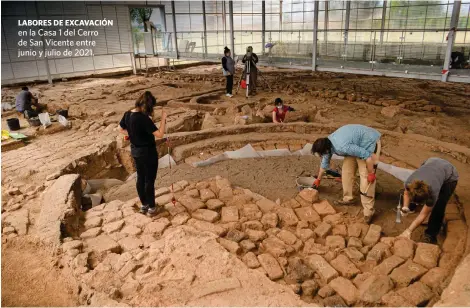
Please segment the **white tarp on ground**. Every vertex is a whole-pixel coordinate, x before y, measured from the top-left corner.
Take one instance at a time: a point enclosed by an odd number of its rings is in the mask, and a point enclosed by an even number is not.
[[[220,161],[231,159],[254,158],[281,156],[289,156],[293,155],[298,156],[312,155],[311,150],[312,144],[308,143],[302,149],[292,153],[287,149],[282,149],[262,151],[257,151],[249,144],[238,150],[234,151],[228,151],[205,160],[193,163],[193,167],[201,167],[210,165]],[[390,174],[404,183],[414,170],[402,168],[381,162],[380,161],[377,168]],[[333,155],[332,159],[336,159],[341,160],[345,158],[341,156]]]

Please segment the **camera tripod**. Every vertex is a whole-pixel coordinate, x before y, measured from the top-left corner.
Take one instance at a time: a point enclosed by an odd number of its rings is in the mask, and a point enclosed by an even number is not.
[[[246,76],[245,81],[246,79],[246,98],[250,97],[249,96],[250,87],[251,79],[250,81],[251,67],[251,53],[249,53],[249,56],[247,53],[246,59],[245,66],[241,74],[235,94],[237,94],[240,88],[241,82],[242,81],[244,76]],[[271,91],[269,84],[262,75],[260,70],[257,68],[258,77],[262,77],[259,79],[262,80],[265,86],[267,86]]]

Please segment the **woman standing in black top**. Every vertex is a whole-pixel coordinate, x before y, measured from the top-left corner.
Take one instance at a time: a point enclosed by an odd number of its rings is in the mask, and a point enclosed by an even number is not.
[[[235,72],[235,62],[231,56],[231,52],[229,48],[225,46],[224,51],[224,56],[222,59],[222,64],[224,76],[226,77],[226,96],[228,97],[232,97],[233,80],[233,76]]]
[[[125,113],[120,123],[121,133],[128,135],[131,143],[131,154],[135,162],[137,173],[136,187],[142,205],[140,212],[144,214],[154,215],[157,213],[155,201],[155,182],[157,174],[158,164],[158,154],[156,148],[155,137],[159,138],[163,138],[165,130],[166,120],[166,113],[162,110],[160,128],[158,129],[152,121],[153,109],[156,104],[156,99],[149,91],[145,91],[137,100],[135,104],[135,108]]]

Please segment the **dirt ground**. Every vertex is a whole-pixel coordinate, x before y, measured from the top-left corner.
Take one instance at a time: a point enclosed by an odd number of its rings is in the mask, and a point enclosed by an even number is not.
[[[76,296],[76,288],[70,280],[66,279],[63,272],[55,266],[56,260],[43,246],[27,239],[15,239],[2,246],[2,306],[14,306],[18,307],[33,306],[77,306],[78,302]]]
[[[223,95],[224,79],[218,66],[207,65],[187,68],[173,72],[163,71],[147,76],[133,76],[81,79],[57,83],[27,85],[52,114],[59,109],[68,109],[72,129],[63,128],[57,122],[49,129],[30,127],[25,119],[20,118],[23,133],[30,137],[27,143],[10,148],[2,144],[2,212],[27,207],[33,225],[41,205],[25,206],[32,199],[26,194],[19,196],[8,194],[7,190],[18,187],[27,191],[38,189],[56,174],[79,172],[86,179],[110,177],[125,179],[128,175],[116,157],[120,141],[116,127],[124,112],[132,108],[135,100],[145,90],[151,91],[169,115],[169,126],[172,132],[183,133],[236,125],[268,122],[274,99],[280,97],[297,110],[289,116],[291,121],[313,122],[327,125],[362,124],[396,133],[398,137],[387,136],[386,156],[408,168],[416,167],[429,156],[438,156],[448,159],[455,164],[461,176],[457,192],[465,211],[470,205],[470,171],[468,153],[470,145],[470,85],[397,78],[391,78],[264,68],[257,96],[246,99],[242,91],[230,99]],[[218,175],[228,178],[235,186],[246,187],[273,200],[285,201],[296,196],[295,176],[310,176],[317,172],[319,163],[317,157],[277,157],[223,161],[207,167],[195,168],[181,160],[173,170],[159,169],[156,187],[163,187],[180,180],[197,181]],[[7,244],[2,247],[2,304],[6,306],[73,306],[77,304],[77,297],[67,283],[66,275],[54,265],[54,259],[40,246],[16,239],[12,242],[9,237]],[[402,224],[395,224],[395,211],[402,182],[379,170],[375,223],[381,225],[385,236],[398,236],[416,216],[405,217]],[[128,200],[136,197],[135,184],[132,180],[105,192],[104,201]],[[319,191],[321,197],[333,201],[341,196],[341,184],[325,179]],[[2,102],[13,102],[20,87],[2,88]],[[354,206],[334,208],[360,217],[360,203]],[[12,111],[2,115],[2,129],[6,129],[6,119],[17,116]],[[254,115],[246,124],[238,118],[247,111]],[[413,234],[414,240],[419,240],[424,228]],[[154,120],[159,124],[160,106],[155,113]],[[200,157],[204,160],[215,153],[209,152]],[[341,162],[334,162],[334,168],[340,168]],[[454,150],[443,152],[444,145]],[[47,282],[36,284],[34,279]],[[264,85],[263,80],[270,85],[271,89]]]

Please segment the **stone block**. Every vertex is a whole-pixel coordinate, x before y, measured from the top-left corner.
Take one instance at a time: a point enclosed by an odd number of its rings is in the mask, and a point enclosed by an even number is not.
[[[178,199],[178,200],[189,212],[193,212],[198,209],[204,208],[206,205],[201,201],[197,199],[186,196],[184,196]]]
[[[281,227],[296,226],[299,220],[294,212],[292,208],[287,208],[277,207],[277,211],[276,211],[279,217]]]
[[[250,229],[254,230],[263,231],[264,228],[262,223],[256,220],[251,220],[253,221],[247,221],[243,223],[242,224],[242,230]]]
[[[341,213],[338,213],[334,214],[328,215],[323,218],[323,222],[324,222],[328,223],[332,225],[336,225],[342,223],[343,221],[343,214]]]
[[[330,262],[330,264],[344,277],[350,279],[354,278],[356,275],[360,273],[360,270],[344,255],[340,255]]]
[[[311,255],[307,257],[306,256],[305,261],[308,266],[316,271],[324,282],[328,283],[335,278],[339,276],[338,272],[321,256],[319,255]]]
[[[301,284],[302,294],[308,296],[315,296],[319,288],[319,286],[317,282],[313,280],[306,280]]]
[[[364,245],[374,245],[379,241],[381,234],[382,227],[381,229],[381,227],[377,225],[371,224],[363,240]]]
[[[120,245],[115,241],[108,236],[109,235],[102,234],[94,238],[90,238],[85,240],[85,243],[87,250],[92,252],[92,254],[95,254],[99,256],[103,256],[105,254],[109,252],[120,253],[121,249]]]
[[[244,204],[241,211],[242,211],[242,216],[246,217],[249,220],[258,220],[262,218],[263,214],[259,209],[257,205],[255,204],[250,203],[248,204]]]
[[[288,251],[288,246],[281,240],[275,237],[269,237],[265,239],[264,239],[260,247],[265,251],[278,258],[286,256]]]
[[[111,233],[120,231],[124,225],[124,221],[122,220],[120,220],[118,221],[106,224],[102,226],[102,230],[106,233],[110,234]]]
[[[248,237],[251,241],[256,242],[264,240],[267,237],[266,232],[262,231],[254,230],[250,229],[246,229],[245,232]]]
[[[124,251],[132,251],[139,248],[143,247],[143,241],[140,239],[134,236],[127,236],[118,241],[119,244]]]
[[[429,270],[420,280],[423,283],[433,290],[438,291],[440,294],[441,288],[449,272],[445,269],[443,268],[437,267]]]
[[[277,209],[278,205],[276,203],[266,198],[264,198],[257,201],[256,204],[263,213],[266,213],[273,212],[276,207]]]
[[[299,219],[299,220],[304,221],[311,223],[318,221],[321,221],[321,219],[317,212],[314,210],[312,206],[307,206],[309,207],[304,207],[296,208],[295,211],[296,214]]]
[[[201,189],[200,192],[200,198],[203,202],[207,201],[211,199],[215,199],[216,197],[213,191],[207,188],[205,189]]]
[[[408,302],[405,298],[394,291],[391,291],[383,296],[381,299],[381,303],[386,306],[389,307],[410,307],[413,305],[412,304]]]
[[[237,254],[241,251],[241,249],[238,243],[233,241],[228,240],[223,238],[219,238],[219,244],[232,253]]]
[[[216,210],[224,206],[224,202],[218,199],[209,199],[211,200],[207,200],[206,203],[207,208],[211,210]]]
[[[350,306],[355,304],[358,299],[358,291],[357,289],[351,281],[342,277],[340,277],[333,279],[329,284],[329,285],[337,294],[343,298],[346,303],[346,304]]]
[[[219,213],[216,212],[211,210],[205,209],[198,209],[191,213],[193,218],[204,221],[210,222],[212,223],[217,221],[220,217]]]
[[[246,236],[247,235],[243,232],[236,229],[232,229],[228,231],[226,237],[227,239],[238,243],[243,240]]]
[[[242,259],[242,260],[248,267],[253,269],[261,266],[256,256],[253,252],[249,252],[245,254],[245,255]]]
[[[145,226],[144,233],[147,234],[155,234],[159,235],[163,234],[164,230],[170,225],[170,221],[166,218],[161,218],[157,220],[150,223]]]
[[[405,262],[405,260],[395,255],[393,255],[388,258],[384,260],[381,264],[376,266],[373,270],[373,273],[379,275],[389,275],[392,271],[394,269]]]
[[[332,229],[331,225],[326,223],[322,222],[314,231],[317,236],[321,238],[325,238],[331,231]]]
[[[363,224],[359,223],[348,224],[348,236],[351,237],[360,238],[363,227]]]
[[[306,229],[306,228],[304,229],[297,229],[296,233],[299,238],[304,242],[305,242],[310,239],[314,237],[314,232],[310,229]]]
[[[362,241],[359,238],[355,237],[350,237],[348,241],[348,247],[354,247],[359,249],[363,247]]]
[[[317,294],[322,298],[330,297],[331,296],[335,294],[335,291],[328,285],[326,285],[319,289]]]
[[[314,238],[307,240],[304,245],[303,253],[306,255],[316,254],[319,255],[323,255],[325,254],[329,251],[329,247],[322,245],[318,243],[315,243]]]
[[[286,207],[294,209],[301,207],[300,203],[294,199],[291,199],[281,204],[281,207]]]
[[[138,235],[142,233],[142,230],[135,226],[131,225],[129,226],[125,226],[121,231],[121,233],[129,235]]]
[[[214,234],[218,236],[222,236],[226,234],[227,230],[221,226],[211,223],[203,221],[198,220],[191,218],[192,219],[188,220],[187,225],[191,226],[200,231],[206,231]]]
[[[346,225],[337,225],[333,227],[332,234],[344,237],[348,236],[347,235],[347,229]]]
[[[337,235],[333,235],[331,236],[327,236],[326,239],[325,245],[331,248],[338,248],[342,249],[346,247],[345,243],[345,239],[342,237]]]
[[[437,266],[441,250],[440,250],[439,246],[431,244],[423,243],[418,243],[413,261],[414,262],[423,266],[429,269]]]
[[[171,223],[173,226],[177,226],[185,224],[191,217],[190,216],[187,212],[183,212],[176,215],[174,217],[171,221]]]
[[[239,244],[243,251],[247,252],[252,250],[256,248],[256,245],[250,240],[241,240]]]
[[[417,280],[424,275],[427,271],[427,269],[420,265],[415,263],[409,260],[400,266],[394,269],[390,275],[390,277],[395,283],[399,287],[407,287],[411,283]]]
[[[276,213],[266,213],[268,214],[264,214],[261,219],[261,223],[263,224],[265,229],[273,228],[277,227],[279,221],[278,216]]]
[[[102,223],[102,218],[97,216],[86,220],[84,223],[84,229],[87,230],[93,228],[100,227]]]
[[[365,280],[361,285],[359,289],[359,297],[361,301],[370,305],[377,305],[380,301],[383,296],[393,289],[394,285],[392,281],[388,276],[384,275],[373,275]]]
[[[271,255],[267,253],[265,253],[258,256],[258,260],[261,265],[266,272],[267,272],[268,276],[271,280],[276,280],[281,278],[285,275],[282,269],[276,259]]]
[[[238,209],[236,206],[232,206],[230,207],[223,207],[221,211],[221,222],[237,222],[239,219],[239,214]]]
[[[345,249],[343,251],[347,257],[351,260],[355,261],[357,261],[355,262],[364,260],[364,255],[355,247],[349,247]]]
[[[398,290],[397,293],[407,300],[412,306],[425,306],[433,296],[433,293],[431,289],[423,283],[418,281],[405,288]]]
[[[89,229],[84,232],[80,234],[80,238],[84,239],[89,238],[94,238],[98,236],[101,232],[101,228],[99,227],[95,228],[93,228]]]
[[[319,201],[319,194],[317,190],[315,189],[303,189],[303,190],[299,192],[298,196],[310,203],[314,203]]]
[[[282,240],[285,244],[290,245],[294,245],[297,240],[298,240],[296,236],[291,232],[286,230],[281,230],[277,235],[278,238]]]
[[[414,241],[401,237],[397,237],[393,245],[393,254],[404,259],[409,259],[413,258],[414,254],[415,245]]]
[[[287,284],[292,284],[301,283],[312,278],[314,274],[314,272],[310,267],[305,264],[301,258],[297,257],[292,257],[287,260],[287,270],[286,268],[287,274],[284,279]]]
[[[323,200],[318,203],[314,203],[313,206],[316,212],[322,217],[329,215],[335,214],[336,212],[335,210],[327,200]]]
[[[373,260],[378,262],[376,263],[380,263],[384,258],[391,256],[391,253],[389,249],[389,246],[381,242],[375,244],[372,248],[367,255],[366,261],[367,260]]]

